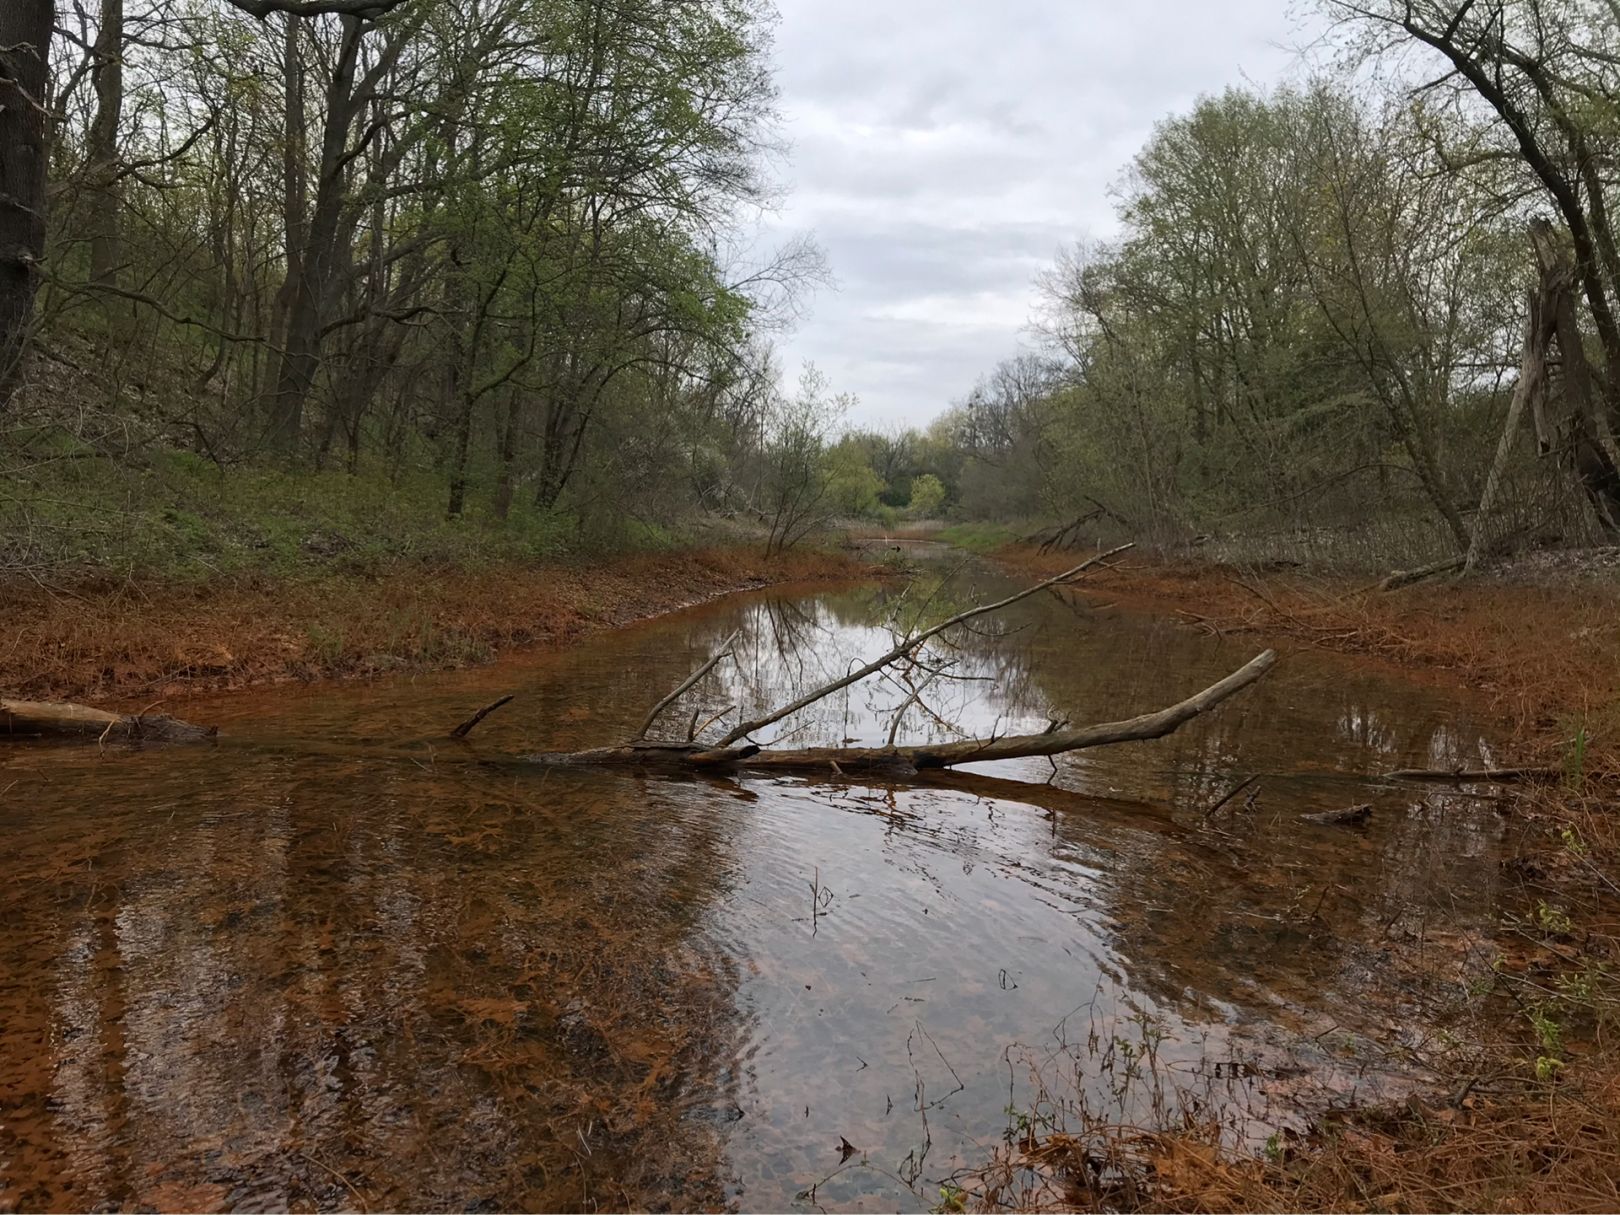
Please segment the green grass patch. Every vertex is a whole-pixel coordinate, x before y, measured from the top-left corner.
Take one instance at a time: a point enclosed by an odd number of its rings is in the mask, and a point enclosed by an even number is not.
[[[1019,538],[1012,528],[1003,524],[980,522],[965,522],[946,527],[935,535],[938,540],[976,553],[990,553],[1005,546]]]

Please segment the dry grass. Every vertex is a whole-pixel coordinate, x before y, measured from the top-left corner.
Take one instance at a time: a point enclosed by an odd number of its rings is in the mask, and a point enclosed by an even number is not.
[[[866,568],[848,556],[806,549],[768,559],[754,548],[728,548],[684,553],[628,556],[589,565],[518,565],[470,571],[400,563],[375,575],[324,573],[301,580],[242,576],[197,584],[142,580],[45,585],[30,581],[0,582],[0,613],[10,623],[0,644],[0,690],[38,698],[139,700],[182,690],[457,666],[486,660],[501,649],[535,643],[555,643],[734,590],[768,583],[854,576]]]
[[[1192,1123],[1172,1132],[1097,1123],[1011,1143],[987,1167],[961,1179],[960,1205],[982,1210],[1329,1211],[1613,1211],[1620,1202],[1620,1077],[1593,1071],[1584,1081],[1549,1093],[1430,1106],[1412,1103],[1384,1112],[1361,1111],[1297,1137],[1280,1139],[1264,1157],[1230,1151],[1213,1123]]]

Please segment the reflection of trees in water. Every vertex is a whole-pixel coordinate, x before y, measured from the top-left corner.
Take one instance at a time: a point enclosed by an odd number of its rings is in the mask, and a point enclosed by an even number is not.
[[[1049,851],[1060,860],[1094,864],[1103,876],[1094,891],[1114,924],[1120,962],[1140,989],[1172,1007],[1218,999],[1262,1014],[1273,1000],[1367,1016],[1368,967],[1402,925],[1485,920],[1496,877],[1489,861],[1494,833],[1490,819],[1442,792],[1401,800],[1363,778],[1405,762],[1438,767],[1477,749],[1477,742],[1438,698],[1347,664],[1297,654],[1224,710],[1159,742],[1078,753],[1061,760],[1054,782],[1079,792],[1135,798],[1174,813],[1189,838],[1176,844],[1161,833],[1118,831],[1105,841],[1080,812],[1055,810]],[[1164,621],[1100,613],[1054,597],[1009,609],[997,635],[957,629],[939,649],[980,680],[939,688],[939,716],[909,718],[903,738],[943,736],[940,719],[979,734],[1058,717],[1077,722],[1115,719],[1156,707],[1229,670],[1237,650]],[[934,590],[901,594],[888,587],[812,599],[765,601],[748,615],[741,665],[711,697],[763,706],[830,679],[892,643],[888,627],[934,593],[943,613],[1002,590],[993,586],[982,593],[965,586],[947,602]],[[782,724],[803,741],[879,740],[905,689],[871,679]],[[1299,814],[1376,800],[1375,823],[1366,835],[1300,823]],[[1200,813],[1241,777],[1263,774],[1254,812],[1228,811],[1206,829]],[[1027,768],[1011,774],[1042,780],[1048,772]]]
[[[118,809],[78,816],[79,831],[23,840],[0,943],[0,1021],[6,1025],[0,1200],[8,1207],[147,1203],[160,1206],[323,1205],[553,1207],[642,1205],[652,1193],[689,1207],[723,1201],[720,1132],[703,1111],[731,1109],[724,1066],[736,1029],[734,966],[698,929],[732,869],[729,817],[705,812],[697,788],[626,781],[550,781],[539,790],[461,768],[333,764],[303,765],[268,758],[222,777],[198,765],[165,767],[154,784],[118,766],[79,773],[67,806],[105,801]]]

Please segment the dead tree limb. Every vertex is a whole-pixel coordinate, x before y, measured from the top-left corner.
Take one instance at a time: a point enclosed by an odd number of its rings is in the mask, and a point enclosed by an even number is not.
[[[1201,817],[1206,820],[1212,817],[1224,806],[1245,789],[1259,779],[1258,773],[1246,777],[1236,783],[1222,796],[1202,811]]]
[[[515,694],[508,694],[501,697],[480,709],[450,732],[450,737],[457,739],[462,739],[487,716],[513,700]]]
[[[1466,769],[1461,767],[1450,769],[1404,769],[1388,772],[1385,779],[1444,783],[1522,783],[1555,782],[1563,778],[1565,772],[1556,768],[1496,768]]]
[[[551,765],[645,766],[707,769],[738,768],[778,771],[788,770],[899,775],[964,764],[1060,754],[1093,747],[1164,737],[1260,679],[1276,661],[1276,653],[1268,649],[1218,682],[1166,708],[1124,720],[1043,733],[910,746],[855,747],[825,747],[772,750],[753,745],[701,747],[691,744],[636,741],[577,752],[540,754],[529,757],[532,762]]]
[[[652,708],[640,726],[632,741],[644,739],[650,729],[663,712],[679,699],[684,693],[694,686],[721,661],[732,653],[731,648],[741,633],[739,628],[724,641],[718,651]]]
[[[841,678],[809,692],[790,703],[757,718],[741,722],[715,744],[715,750],[722,749],[843,688],[851,685],[913,653],[929,639],[966,620],[998,610],[1076,577],[1091,568],[1133,547],[1131,542],[1093,557],[1063,573],[1027,588],[996,602],[972,608],[904,640],[884,655],[850,672]]]
[[[1388,592],[1406,587],[1436,576],[1456,570],[1464,569],[1468,558],[1464,555],[1450,557],[1409,570],[1396,570],[1364,590]]]
[[[217,735],[217,727],[202,727],[162,714],[121,714],[66,702],[35,702],[0,697],[0,736],[86,738],[97,738],[102,740],[190,742],[211,739]]]

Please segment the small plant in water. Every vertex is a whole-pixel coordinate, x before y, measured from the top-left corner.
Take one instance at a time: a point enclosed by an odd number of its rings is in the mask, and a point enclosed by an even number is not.
[[[1585,721],[1579,721],[1574,729],[1565,756],[1566,777],[1570,784],[1578,787],[1583,781],[1589,737]]]
[[[1566,826],[1561,829],[1560,835],[1565,848],[1577,857],[1583,857],[1587,855],[1588,847],[1574,828]]]
[[[1563,909],[1553,906],[1542,900],[1538,902],[1536,913],[1536,924],[1544,932],[1556,935],[1568,934],[1573,928],[1572,921]]]
[[[961,1187],[951,1182],[946,1182],[940,1188],[941,1201],[932,1210],[937,1213],[954,1215],[966,1211],[966,1191]]]

